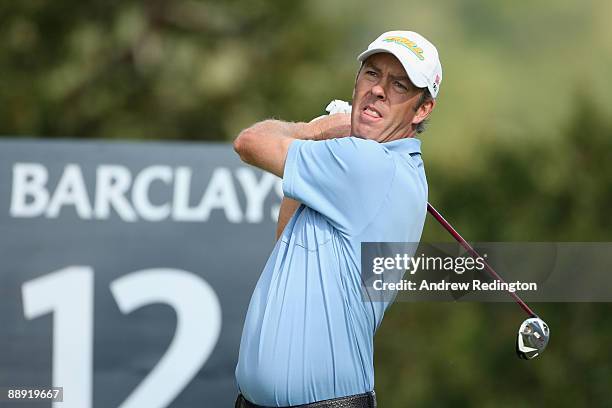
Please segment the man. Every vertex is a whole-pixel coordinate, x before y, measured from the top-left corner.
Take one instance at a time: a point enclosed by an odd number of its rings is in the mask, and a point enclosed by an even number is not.
[[[234,147],[243,161],[283,178],[284,197],[279,217],[278,240],[265,266],[251,299],[243,331],[236,375],[240,393],[236,407],[336,407],[375,407],[373,361],[373,336],[389,303],[368,301],[362,298],[360,264],[361,242],[419,242],[426,214],[427,187],[417,134],[434,107],[442,73],[436,48],[419,34],[407,31],[393,31],[382,34],[357,58],[361,63],[353,93],[352,113],[331,115],[309,123],[289,123],[267,119],[244,130],[235,140]]]

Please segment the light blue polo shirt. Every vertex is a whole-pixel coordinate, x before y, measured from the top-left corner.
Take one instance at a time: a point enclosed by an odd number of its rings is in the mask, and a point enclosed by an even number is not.
[[[412,138],[380,143],[355,137],[321,141],[296,140],[291,143],[286,159],[283,181],[283,194],[302,203],[288,223],[270,255],[251,298],[242,335],[236,377],[240,392],[252,403],[268,406],[289,406],[368,392],[374,389],[373,338],[389,303],[364,301],[362,297],[360,265],[361,242],[419,242],[426,217],[427,184],[420,152],[420,140]]]

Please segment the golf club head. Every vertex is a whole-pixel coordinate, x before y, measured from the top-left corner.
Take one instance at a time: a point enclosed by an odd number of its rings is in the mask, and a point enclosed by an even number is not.
[[[543,352],[547,345],[549,340],[550,332],[548,325],[544,321],[536,317],[525,319],[521,325],[518,332],[516,352],[520,358],[528,360],[532,359],[538,356]]]

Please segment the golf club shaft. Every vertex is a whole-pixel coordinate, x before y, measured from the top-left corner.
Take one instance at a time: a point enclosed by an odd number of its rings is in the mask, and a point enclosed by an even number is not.
[[[458,242],[469,252],[472,257],[476,258],[480,258],[483,260],[485,268],[490,275],[501,282],[505,282],[485,260],[473,248],[468,242],[464,240],[461,236],[439,212],[429,203],[427,203],[427,210],[455,239]],[[525,302],[514,292],[507,292],[530,317],[538,317]]]

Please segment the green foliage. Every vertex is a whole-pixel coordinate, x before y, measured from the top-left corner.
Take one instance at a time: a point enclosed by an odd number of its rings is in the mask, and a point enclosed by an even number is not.
[[[482,146],[479,153],[484,164],[481,168],[467,169],[463,172],[449,173],[442,165],[428,167],[431,201],[439,205],[470,239],[479,241],[604,241],[612,239],[612,221],[608,214],[612,206],[612,163],[606,157],[612,150],[612,123],[587,96],[575,97],[576,110],[568,119],[564,126],[565,130],[554,142],[537,140],[527,143],[505,145],[491,142]],[[440,238],[440,234],[428,228],[424,239]]]
[[[320,112],[322,101],[332,96],[338,87],[330,89],[328,94],[313,80],[330,69],[319,64],[332,50],[340,46],[341,37],[334,38],[329,27],[319,26],[301,2],[267,1],[219,3],[187,1],[109,2],[105,1],[81,2],[62,0],[50,3],[36,1],[7,3],[0,24],[0,38],[4,39],[0,61],[4,81],[0,98],[1,134],[52,137],[174,139],[221,140],[230,138],[243,127],[272,113],[295,118],[311,105],[310,116]],[[325,47],[318,47],[318,39],[329,37]]]

